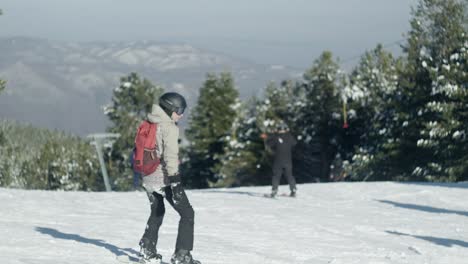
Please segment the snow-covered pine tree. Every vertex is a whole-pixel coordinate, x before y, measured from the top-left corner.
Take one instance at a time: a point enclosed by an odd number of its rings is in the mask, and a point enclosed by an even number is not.
[[[422,176],[431,181],[455,181],[468,179],[468,156],[467,152],[468,146],[468,130],[466,126],[468,119],[468,75],[467,57],[468,39],[467,33],[468,8],[466,2],[458,1],[442,1],[444,2],[422,5],[415,17],[419,23],[415,23],[429,36],[426,44],[420,51],[419,56],[422,61],[421,65],[429,74],[431,81],[431,90],[430,100],[426,105],[425,112],[432,117],[424,123],[424,127],[420,132],[421,138],[417,141],[417,146],[432,153],[429,159],[414,169],[413,175]]]
[[[395,110],[398,103],[398,70],[399,60],[394,59],[391,53],[384,50],[381,44],[373,50],[365,53],[357,66],[350,75],[350,83],[345,87],[343,95],[348,106],[347,115],[350,123],[348,140],[352,141],[351,153],[352,157],[352,178],[363,180],[392,180],[399,168],[398,164],[391,163],[393,154],[392,150],[395,142],[393,132],[401,125],[395,119]]]
[[[407,61],[401,80],[402,91],[403,95],[398,115],[399,122],[406,128],[401,131],[398,140],[398,150],[400,165],[404,171],[404,179],[438,181],[467,179],[467,171],[466,153],[467,145],[466,136],[467,108],[466,99],[467,81],[466,77],[467,69],[466,63],[467,27],[467,8],[466,1],[452,0],[421,0],[413,12],[411,23],[411,28],[404,51],[407,55]]]
[[[1,93],[5,88],[5,81],[0,79],[0,95]],[[5,139],[2,131],[0,131],[0,146],[2,145],[2,141],[3,143]],[[1,9],[0,11],[0,16],[1,14]]]
[[[256,119],[257,125],[263,133],[270,133],[274,131],[276,125],[281,121],[285,121],[288,125],[292,125],[291,119],[292,113],[291,114],[292,107],[293,93],[294,83],[291,81],[283,81],[280,86],[272,82],[267,85],[265,92],[264,99],[258,102],[256,107],[257,117]]]
[[[78,137],[61,132],[38,128],[9,121],[0,121],[0,134],[4,134],[0,147],[0,186],[17,188],[34,189],[77,190],[101,190],[100,186],[102,178],[99,175],[99,169],[98,162],[95,151],[89,143]],[[28,145],[26,149],[24,145],[25,139],[28,139]]]
[[[0,79],[0,94],[5,88],[5,83],[6,85],[5,81]]]
[[[0,79],[0,93],[5,87],[5,81]],[[0,15],[4,14],[3,13],[2,9],[0,9]]]
[[[1,92],[5,87],[5,81],[0,79],[0,94]],[[1,8],[0,11],[0,15],[4,14],[3,13]]]
[[[295,95],[294,103],[295,109],[294,122],[298,132],[302,137],[306,145],[316,146],[312,150],[304,153],[305,159],[310,155],[315,155],[314,152],[320,153],[320,180],[325,181],[329,181],[330,167],[337,153],[342,136],[343,131],[342,124],[342,101],[340,95],[340,88],[338,84],[340,69],[331,52],[326,51],[315,61],[313,66],[309,70],[305,72],[303,84],[298,86]]]
[[[3,145],[1,144],[5,142],[5,138],[3,133],[4,132],[0,131],[0,147]],[[0,95],[1,93],[5,88],[5,81],[0,79]],[[0,15],[2,15],[2,11],[0,8]]]
[[[182,167],[186,178],[186,182],[190,187],[199,188],[204,188],[214,183],[221,177],[220,172],[221,158],[224,154],[225,147],[227,143],[226,136],[231,135],[232,124],[236,118],[236,107],[238,104],[238,92],[234,84],[234,80],[230,73],[224,72],[219,74],[208,74],[200,90],[199,97],[196,105],[191,111],[191,115],[189,121],[189,128],[184,132],[190,144],[186,150],[186,156]]]
[[[42,141],[44,134],[44,130],[35,129],[30,126],[20,125],[15,122],[4,120],[0,120],[0,133],[2,136],[0,147],[0,173],[0,186],[19,188],[26,188],[24,176],[22,173],[24,168],[23,164],[33,164],[38,155],[38,149],[45,143]],[[25,148],[23,147],[24,138],[29,138],[31,134],[35,137],[27,143],[31,151],[23,152],[20,151]]]
[[[244,103],[238,102],[235,107],[237,114],[231,128],[231,134],[226,136],[225,140],[228,144],[225,145],[224,155],[221,160],[220,174],[221,178],[215,186],[224,187],[228,187],[246,185],[250,185],[267,184],[270,180],[268,167],[264,164],[268,161],[264,157],[265,148],[262,140],[260,136],[261,131],[257,125],[257,115],[256,108],[257,100],[253,98]]]
[[[37,188],[53,190],[75,191],[79,190],[92,191],[104,190],[102,179],[99,174],[99,167],[98,162],[94,148],[87,142],[77,137],[62,134],[58,137],[50,137],[40,150],[40,153],[33,164],[29,163],[23,164],[22,173],[25,180],[25,187],[33,189]]]
[[[4,81],[0,79],[0,93],[5,87],[5,82]],[[4,14],[3,13],[2,9],[0,9],[0,15]]]
[[[104,107],[104,112],[113,124],[106,131],[113,133],[119,133],[120,137],[116,140],[111,151],[106,155],[106,159],[109,163],[108,168],[111,180],[111,184],[115,186],[117,190],[128,190],[131,186],[133,174],[129,160],[134,144],[135,133],[141,121],[145,119],[147,113],[151,111],[152,105],[155,104],[164,91],[161,86],[155,85],[146,79],[141,79],[137,73],[132,73],[127,76],[121,77],[119,86],[113,90],[112,102],[109,105]]]

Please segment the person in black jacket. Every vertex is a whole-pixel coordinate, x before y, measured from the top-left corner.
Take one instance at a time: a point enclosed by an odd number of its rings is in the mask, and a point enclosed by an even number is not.
[[[272,191],[269,197],[275,197],[278,192],[278,188],[282,174],[284,173],[289,184],[290,188],[290,196],[295,198],[297,189],[295,179],[292,174],[292,149],[297,143],[296,139],[292,136],[286,123],[280,122],[275,133],[268,135],[266,139],[266,144],[269,149],[273,154],[273,163],[272,167],[273,171],[272,184]]]

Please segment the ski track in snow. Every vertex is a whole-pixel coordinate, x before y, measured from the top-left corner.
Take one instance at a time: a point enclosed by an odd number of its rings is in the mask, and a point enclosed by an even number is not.
[[[298,198],[280,197],[273,199],[261,197],[270,190],[270,186],[198,190],[186,191],[195,210],[195,243],[193,256],[204,264],[281,264],[288,263],[311,264],[464,264],[468,263],[468,210],[465,199],[468,195],[468,184],[427,184],[382,182],[378,183],[344,183],[306,184],[298,186]],[[149,203],[144,192],[115,192],[109,193],[30,191],[0,188],[0,264],[48,264],[119,263],[117,257],[125,256],[136,257],[139,239],[144,229],[149,212]],[[176,212],[166,203],[166,215],[160,231],[158,249],[167,264],[174,249],[178,220]],[[280,191],[287,192],[288,186],[280,186]]]

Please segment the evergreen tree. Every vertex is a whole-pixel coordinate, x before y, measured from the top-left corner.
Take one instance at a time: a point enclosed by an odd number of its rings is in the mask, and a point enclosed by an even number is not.
[[[5,141],[5,137],[2,131],[0,131],[0,148]],[[0,79],[0,95],[1,93],[5,88],[5,81],[4,81]],[[0,11],[1,13],[1,9]]]
[[[23,125],[8,121],[0,121],[0,132],[3,136],[0,146],[0,186],[17,188],[38,189],[71,190],[102,190],[101,185],[102,185],[97,158],[93,149],[88,142],[78,137],[59,132],[36,128],[29,125]],[[27,147],[23,144],[27,138]]]
[[[466,151],[467,147],[466,134],[466,84],[466,56],[467,34],[466,2],[455,0],[421,0],[414,11],[407,43],[404,50],[407,55],[407,62],[401,80],[401,85],[403,94],[397,115],[400,124],[404,124],[404,129],[397,130],[397,160],[404,172],[402,174],[403,179],[436,181],[443,180],[460,180],[467,176]]]
[[[197,104],[191,112],[189,123],[189,127],[185,133],[190,143],[187,152],[187,156],[184,161],[183,170],[187,180],[188,185],[195,188],[202,188],[207,187],[220,179],[221,161],[227,144],[226,137],[232,133],[232,125],[236,117],[236,105],[238,105],[238,92],[234,86],[234,81],[230,73],[222,73],[218,75],[214,74],[208,74],[206,80],[201,88]]]
[[[1,93],[3,89],[4,91],[5,85],[5,81],[0,79],[0,93]],[[1,8],[0,11],[0,15],[4,14],[3,13]]]
[[[417,142],[418,147],[431,153],[430,157],[413,170],[413,175],[433,181],[455,181],[468,179],[468,164],[467,159],[468,139],[467,141],[468,131],[466,127],[468,114],[468,92],[467,88],[468,80],[467,74],[468,70],[466,58],[468,45],[467,28],[468,10],[465,2],[455,1],[443,1],[445,2],[427,4],[420,7],[419,11],[416,15],[416,19],[423,17],[426,19],[421,26],[421,31],[431,36],[426,44],[429,48],[421,48],[419,56],[422,60],[421,67],[426,70],[431,82],[431,95],[424,112],[431,117],[423,123],[423,127],[420,132],[420,138]]]
[[[104,189],[102,185],[102,178],[99,174],[99,167],[96,155],[92,146],[87,142],[75,137],[67,137],[63,138],[50,138],[42,148],[34,163],[23,164],[22,173],[24,175],[25,183],[27,188],[36,188],[54,190],[75,190],[97,191]]]
[[[268,161],[265,157],[265,150],[263,141],[260,136],[261,131],[257,125],[257,114],[256,110],[257,100],[254,98],[245,103],[238,103],[236,109],[236,117],[231,128],[231,134],[226,136],[225,141],[229,144],[226,144],[223,157],[221,159],[220,179],[215,186],[224,187],[228,187],[246,185],[250,185],[267,184],[270,180],[269,176]]]
[[[5,88],[5,81],[0,79],[0,94]]]
[[[257,126],[261,129],[263,133],[270,133],[274,131],[275,127],[279,122],[284,121],[290,125],[291,125],[291,117],[293,94],[293,83],[290,81],[283,81],[279,87],[274,83],[269,83],[265,90],[265,99],[258,102],[257,109]]]
[[[363,55],[359,64],[352,72],[349,85],[345,87],[344,99],[348,106],[347,112],[350,122],[348,141],[349,139],[352,145],[350,153],[353,157],[352,167],[354,179],[392,180],[399,168],[398,164],[390,163],[395,140],[392,133],[401,125],[394,120],[396,106],[399,102],[398,79],[398,69],[401,65],[401,61],[394,59],[391,53],[385,51],[379,44],[373,51],[367,52]],[[353,148],[357,150],[354,154]]]
[[[137,73],[132,73],[120,79],[120,86],[113,90],[112,103],[103,110],[113,124],[108,128],[108,132],[115,133],[119,133],[120,137],[116,140],[106,157],[108,163],[109,172],[112,183],[119,189],[129,189],[132,183],[133,173],[129,159],[133,149],[135,134],[140,122],[146,118],[146,114],[151,111],[153,105],[163,93],[163,89],[159,86],[152,84],[149,80],[140,78]]]
[[[330,168],[337,153],[342,136],[342,102],[340,97],[339,76],[340,73],[338,64],[333,59],[331,52],[324,52],[315,62],[313,66],[304,75],[304,83],[298,86],[295,92],[295,113],[294,120],[298,131],[304,140],[301,144],[311,145],[318,149],[320,162],[320,180],[328,181],[330,173]],[[317,150],[310,149],[304,153],[305,159],[314,154]],[[302,170],[310,171],[304,167]]]

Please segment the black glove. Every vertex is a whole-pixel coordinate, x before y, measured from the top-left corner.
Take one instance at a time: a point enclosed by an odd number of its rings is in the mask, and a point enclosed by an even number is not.
[[[171,183],[170,188],[172,192],[172,199],[174,203],[178,204],[185,201],[187,199],[185,195],[184,189],[181,183],[179,182],[177,183]]]
[[[164,180],[165,185],[169,187],[167,188],[166,189],[166,195],[175,203],[179,203],[183,201],[185,196],[185,193],[181,183],[181,178],[180,174],[176,174],[174,175],[165,177]]]
[[[177,185],[181,183],[181,178],[180,174],[174,174],[176,175],[169,176],[165,176],[164,179],[164,183],[166,186],[173,185]]]

